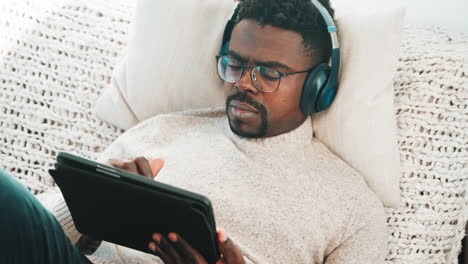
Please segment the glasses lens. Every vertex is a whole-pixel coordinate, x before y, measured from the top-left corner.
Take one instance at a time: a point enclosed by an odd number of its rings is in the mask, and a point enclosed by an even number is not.
[[[227,56],[223,56],[218,59],[218,73],[221,78],[225,81],[233,83],[238,81],[240,78],[242,74],[243,68],[241,64],[237,61]]]
[[[271,69],[267,67],[257,66],[259,67],[255,67],[252,71],[252,80],[253,80],[256,87],[260,90],[266,92],[272,92],[276,91],[279,85],[280,78],[280,74],[277,70]]]

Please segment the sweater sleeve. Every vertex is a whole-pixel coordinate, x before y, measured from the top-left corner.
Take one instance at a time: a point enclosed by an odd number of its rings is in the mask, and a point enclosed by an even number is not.
[[[325,264],[381,264],[385,263],[387,240],[385,224],[385,215],[383,207],[380,201],[374,196],[371,197],[364,195],[357,199],[347,228],[343,236],[342,242],[325,259]]]
[[[119,263],[118,263],[112,260],[108,260],[103,258],[101,258],[94,256],[86,256],[88,259],[89,260],[94,264],[121,264]]]
[[[46,192],[38,195],[36,197],[41,203],[56,219],[59,222],[66,234],[75,246],[81,236],[81,235],[76,229],[70,212],[62,195],[58,188],[51,191]]]

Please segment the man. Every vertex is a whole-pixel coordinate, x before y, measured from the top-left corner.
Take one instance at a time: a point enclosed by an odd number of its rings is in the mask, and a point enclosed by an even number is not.
[[[217,224],[229,233],[230,240],[222,230],[218,235],[223,258],[220,263],[324,263],[328,264],[357,263],[383,263],[386,251],[385,219],[382,205],[360,176],[313,137],[310,119],[300,110],[300,100],[305,79],[309,70],[319,63],[328,61],[330,51],[330,40],[321,16],[309,0],[240,0],[240,8],[228,52],[218,57],[218,73],[225,82],[226,106],[221,109],[163,115],[148,120],[132,128],[119,138],[106,151],[100,159],[117,167],[149,177],[157,176],[157,180],[205,195],[212,201]],[[148,241],[148,247],[166,263],[205,263],[202,257],[196,252],[177,234],[172,233],[167,237],[155,233],[152,241]],[[66,256],[75,256],[76,263],[86,263],[74,246],[54,246],[48,252],[49,256],[58,250],[64,250]],[[68,245],[60,229],[55,235],[59,237],[58,241]],[[332,16],[333,11],[327,1],[321,1]],[[121,259],[127,256],[115,250]]]

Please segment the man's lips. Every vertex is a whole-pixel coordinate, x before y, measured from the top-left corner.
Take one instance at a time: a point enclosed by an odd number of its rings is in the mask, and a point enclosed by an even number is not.
[[[255,113],[258,113],[258,110],[252,106],[248,104],[240,102],[236,100],[232,100],[230,103],[230,106],[233,107],[237,108],[241,110],[247,111]]]

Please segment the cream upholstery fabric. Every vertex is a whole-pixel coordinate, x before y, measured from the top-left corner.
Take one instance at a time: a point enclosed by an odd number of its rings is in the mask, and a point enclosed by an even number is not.
[[[91,111],[103,89],[109,86],[113,67],[127,44],[127,34],[135,3],[131,0],[52,0],[45,2],[41,0],[2,0],[0,7],[0,167],[11,173],[37,194],[54,187],[46,171],[52,166],[57,151],[67,151],[90,158],[95,158],[122,132],[115,127],[94,117]],[[387,209],[388,247],[387,263],[455,264],[467,217],[467,193],[468,171],[466,143],[468,139],[467,129],[468,103],[468,36],[433,27],[408,27],[404,30],[402,49],[394,79],[395,89],[395,106],[402,171],[400,183],[401,197],[401,209]]]
[[[387,207],[397,208],[400,204],[400,156],[398,151],[395,119],[393,78],[399,56],[404,12],[400,9],[393,9],[371,13],[337,9],[338,22],[343,58],[339,90],[333,105],[328,110],[313,116],[313,125],[316,138],[323,142],[334,152],[363,175],[371,189],[377,194]]]
[[[223,101],[223,94],[222,83],[217,74],[215,57],[219,51],[224,28],[235,6],[233,1],[206,0],[202,1],[181,0],[173,1],[162,1],[144,0],[138,1],[136,14],[129,40],[129,49],[126,55],[117,66],[116,70],[113,76],[115,85],[111,89],[107,89],[99,100],[96,107],[96,114],[102,119],[126,129],[141,121],[159,114],[220,105]],[[115,111],[121,113],[116,116]]]

